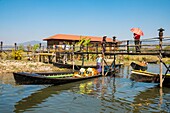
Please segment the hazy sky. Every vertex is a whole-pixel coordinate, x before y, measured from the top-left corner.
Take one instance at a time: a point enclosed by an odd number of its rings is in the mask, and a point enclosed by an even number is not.
[[[145,35],[141,38],[146,38],[157,37],[158,33],[157,29],[161,28],[161,27],[165,29],[164,36],[170,36],[170,0],[0,0],[0,41],[3,41],[5,43],[10,44],[34,40],[40,41],[44,38],[57,34],[72,34],[77,35],[98,36],[102,36],[106,35],[109,37],[116,36],[118,40],[122,40],[133,39],[130,30],[133,27],[138,27],[142,29]]]

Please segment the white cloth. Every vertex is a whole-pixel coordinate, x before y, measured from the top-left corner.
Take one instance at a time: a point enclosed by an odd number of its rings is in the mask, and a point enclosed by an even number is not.
[[[101,63],[102,59],[101,57],[98,57],[96,60],[97,63]]]

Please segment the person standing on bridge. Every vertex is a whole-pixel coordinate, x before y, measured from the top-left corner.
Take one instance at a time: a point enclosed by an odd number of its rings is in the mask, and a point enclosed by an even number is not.
[[[136,49],[136,52],[142,52],[140,51],[141,45],[140,47],[141,42],[140,41],[140,37],[144,35],[143,31],[141,29],[137,28],[132,28],[131,30],[134,34],[133,33],[134,37],[134,41]]]
[[[135,33],[134,34],[134,40],[136,51],[136,52],[140,52],[140,35],[139,35]]]

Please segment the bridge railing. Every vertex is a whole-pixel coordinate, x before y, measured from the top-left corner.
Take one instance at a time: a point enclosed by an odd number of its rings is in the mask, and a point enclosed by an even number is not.
[[[94,52],[98,53],[102,51],[103,48],[102,47],[101,42],[100,44],[96,43],[97,44],[90,44],[85,46],[79,45],[65,45],[67,46],[61,45],[56,45],[55,47],[51,46],[45,47],[44,45],[38,44],[40,45],[36,52],[91,52],[95,53]],[[113,52],[120,53],[135,53],[135,47],[138,45],[135,45],[134,40],[122,40],[124,41],[119,41],[111,43],[110,42],[106,42],[106,53],[115,53]],[[140,42],[140,47],[141,53],[154,52],[160,52],[160,41],[159,37],[156,37],[154,38],[141,39]],[[21,46],[18,44],[17,46],[16,42],[14,45],[4,45],[1,41],[0,48],[0,52],[5,51],[9,51],[16,50],[20,49]],[[170,37],[163,37],[161,47],[163,52],[169,52],[170,54]],[[22,46],[22,48],[25,52],[31,52],[33,51],[32,47],[34,46]]]

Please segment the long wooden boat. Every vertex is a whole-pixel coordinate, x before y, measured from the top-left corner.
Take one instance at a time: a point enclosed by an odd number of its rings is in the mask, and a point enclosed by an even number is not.
[[[73,65],[71,64],[65,64],[56,62],[54,63],[53,64],[53,65],[58,67],[61,68],[65,68],[72,69],[73,67]],[[74,68],[75,70],[79,70],[81,67],[86,68],[96,68],[96,66],[94,65],[88,65],[90,66],[84,65],[86,66],[78,65],[74,65]]]
[[[15,80],[17,84],[50,84],[59,85],[61,84],[74,82],[84,80],[93,78],[98,77],[102,76],[101,75],[101,74],[91,76],[79,77],[73,77],[73,72],[66,72],[50,73],[31,73],[23,72],[19,72],[17,73],[13,73],[14,77]]]
[[[147,65],[143,65],[133,62],[130,64],[133,69],[136,70],[140,70],[144,71],[147,70]]]
[[[133,80],[140,82],[148,82],[159,83],[160,82],[160,78],[159,74],[145,71],[137,70],[132,70],[131,73],[132,73],[130,78]],[[163,83],[165,85],[166,85],[170,86],[170,74],[166,74],[168,75],[163,75],[164,80]]]
[[[147,60],[147,63],[152,64],[157,64],[158,62],[158,60]]]
[[[53,65],[58,67],[61,68],[65,68],[72,69],[73,67],[73,65],[71,64],[65,64],[56,62],[54,63],[53,64]],[[74,69],[77,70],[78,70],[83,67],[84,68],[96,68],[96,65],[84,65],[86,66],[78,65],[74,65]],[[116,67],[120,67],[123,65],[121,64],[116,64]],[[108,67],[106,66],[105,66],[106,68]],[[112,68],[114,67],[113,65]]]

